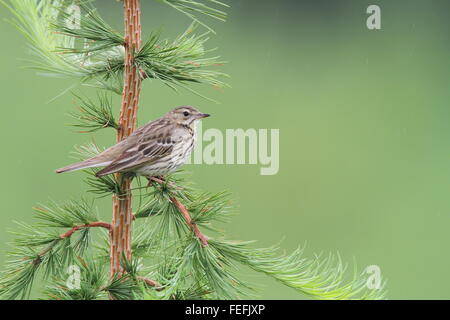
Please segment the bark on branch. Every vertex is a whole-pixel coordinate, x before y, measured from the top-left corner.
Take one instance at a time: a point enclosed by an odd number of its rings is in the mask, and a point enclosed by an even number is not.
[[[187,209],[178,199],[171,195],[170,200],[176,207],[177,207],[179,211],[183,216],[186,222],[191,229],[194,233],[195,235],[200,241],[203,246],[207,246],[208,244],[208,239],[200,230],[197,225],[193,222],[191,217]]]
[[[134,131],[135,127],[141,87],[141,79],[134,61],[134,54],[140,50],[141,44],[140,0],[123,0],[125,37],[124,81],[119,121],[119,128],[116,139],[119,142],[130,135]],[[121,258],[123,256],[130,260],[132,256],[131,247],[131,240],[133,216],[132,211],[131,179],[127,177],[121,177],[117,174],[118,181],[122,181],[121,189],[124,195],[117,196],[113,196],[113,213],[112,226],[110,240],[110,274],[112,278],[116,274],[122,273]]]
[[[59,237],[62,239],[67,238],[72,236],[72,234],[79,230],[83,228],[94,227],[100,227],[108,229],[110,232],[111,228],[111,224],[105,222],[99,221],[97,222],[90,223],[88,224],[78,225],[73,227],[66,232],[60,235]]]
[[[183,216],[187,224],[195,235],[200,241],[203,246],[207,246],[208,244],[208,237],[202,233],[198,227],[192,219],[189,212],[184,204],[179,201],[174,195],[171,195],[169,199],[176,206],[178,210]],[[165,184],[166,182],[163,178],[159,177],[152,177],[148,179],[157,183],[161,185]],[[179,188],[180,187],[172,186],[173,187]]]
[[[157,291],[161,291],[162,290],[162,286],[156,281],[145,277],[139,276],[138,275],[137,279],[142,281],[146,283],[148,285],[155,288]]]

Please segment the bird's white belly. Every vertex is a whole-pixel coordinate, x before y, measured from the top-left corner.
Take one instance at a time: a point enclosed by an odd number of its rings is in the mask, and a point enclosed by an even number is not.
[[[148,165],[144,165],[141,167],[136,169],[135,172],[138,175],[150,177],[151,176],[156,176],[169,174],[177,170],[181,166],[185,163],[191,153],[195,142],[192,138],[190,142],[181,142],[174,146],[172,153],[169,155],[160,159],[153,163]]]

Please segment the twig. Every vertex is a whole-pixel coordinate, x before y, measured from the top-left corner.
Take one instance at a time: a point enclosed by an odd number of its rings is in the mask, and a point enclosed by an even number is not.
[[[111,228],[111,225],[108,223],[99,221],[97,222],[90,223],[88,224],[78,225],[71,228],[71,229],[64,233],[59,236],[62,239],[72,236],[72,234],[80,229],[84,228],[93,227],[102,227],[108,229],[110,232]]]
[[[42,257],[53,248],[52,247],[51,245],[42,250],[42,251],[38,253],[36,258],[32,260],[31,264],[35,265],[39,264],[42,260]]]
[[[83,228],[94,227],[102,227],[107,229],[111,232],[111,225],[108,223],[100,221],[96,222],[93,222],[88,224],[78,225],[73,227],[66,232],[60,235],[59,236],[60,239],[63,239],[71,237],[75,232]],[[42,257],[46,254],[51,250],[52,250],[53,245],[49,245],[40,252],[38,253],[36,258],[32,260],[33,265],[34,264],[38,264],[42,261]]]
[[[150,181],[148,182],[152,181],[156,182],[162,185],[163,184],[165,184],[165,180],[161,179],[157,177],[150,177],[149,179]]]
[[[148,285],[155,288],[157,291],[161,291],[162,289],[162,288],[161,284],[156,281],[142,276],[138,276],[137,279],[142,281],[146,283]]]
[[[167,184],[163,177],[150,177],[149,179],[148,177],[149,183],[149,185],[151,181],[153,181],[161,185]],[[178,190],[182,190],[183,188],[174,184],[170,182],[169,181],[168,185],[173,188]]]
[[[183,204],[172,194],[169,198],[172,203],[176,206],[178,210],[183,216],[186,222],[191,229],[194,233],[195,235],[200,241],[203,246],[207,246],[208,244],[208,237],[202,233],[198,227],[193,221],[185,205]],[[163,179],[165,178],[152,177],[147,178],[151,181],[157,182],[161,185],[165,184],[167,182]]]
[[[203,246],[207,246],[208,244],[208,239],[200,230],[197,225],[193,222],[191,217],[187,209],[178,199],[171,195],[170,200],[176,207],[177,207],[179,211],[183,216],[186,222],[192,230],[197,238],[199,239]]]

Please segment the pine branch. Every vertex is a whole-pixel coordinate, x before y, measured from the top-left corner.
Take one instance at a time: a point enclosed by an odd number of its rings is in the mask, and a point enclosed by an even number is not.
[[[35,59],[29,61],[30,68],[39,71],[41,75],[56,77],[67,77],[79,79],[82,84],[92,82],[92,85],[117,92],[121,92],[121,85],[120,81],[123,70],[123,57],[124,53],[122,38],[105,23],[93,9],[89,9],[89,5],[83,2],[79,4],[90,14],[80,14],[80,29],[68,27],[66,23],[67,16],[64,11],[68,5],[56,0],[8,0],[0,0],[14,15],[13,25],[29,40],[31,52]],[[74,39],[81,39],[86,44],[81,48],[75,48]]]
[[[188,210],[192,215],[192,219],[195,224],[201,225],[217,232],[220,231],[212,226],[212,222],[228,222],[230,217],[234,214],[233,202],[230,198],[230,193],[226,191],[216,193],[204,192],[197,195],[193,201],[189,203]]]
[[[171,295],[170,300],[201,300],[212,299],[210,290],[204,286],[198,284],[194,284],[182,290],[179,290],[175,292]]]
[[[138,276],[137,279],[144,282],[148,286],[156,288],[158,291],[162,290],[161,284],[160,284],[156,281],[142,276]]]
[[[11,259],[6,266],[6,268],[2,273],[0,284],[0,297],[3,299],[14,299],[19,298],[24,299],[30,296],[29,295],[36,275],[40,268],[40,263],[36,263],[38,256],[31,248],[19,248],[14,252],[10,252]]]
[[[71,299],[81,299],[83,300],[112,298],[115,300],[130,300],[135,299],[141,296],[144,289],[140,286],[141,282],[155,290],[160,290],[160,284],[153,280],[142,276],[136,275],[137,270],[129,270],[126,268],[136,268],[135,264],[129,265],[127,261],[125,268],[127,272],[119,275],[117,274],[110,279],[106,276],[107,273],[103,263],[89,262],[79,258],[80,275],[81,275],[79,288],[68,288],[65,279],[61,279],[58,286],[54,286],[47,289],[47,293],[51,293],[53,297],[65,297]]]
[[[6,269],[2,272],[0,280],[0,296],[7,299],[28,298],[33,284],[39,271],[44,268],[43,273],[45,278],[51,275],[55,275],[61,272],[61,267],[65,265],[70,261],[73,261],[73,251],[70,245],[70,239],[54,239],[47,244],[44,248],[40,250],[34,247],[40,247],[40,245],[28,242],[28,246],[20,244],[27,240],[19,238],[13,251],[9,252],[10,259],[6,265]],[[30,227],[28,231],[33,230]]]
[[[212,248],[226,259],[231,259],[237,262],[248,266],[254,270],[270,276],[284,284],[306,295],[321,299],[383,299],[386,291],[382,288],[378,289],[368,289],[366,285],[367,279],[362,273],[359,277],[355,274],[352,280],[345,282],[345,275],[346,267],[342,262],[339,256],[335,256],[331,255],[327,258],[321,259],[317,257],[313,259],[303,258],[303,249],[298,249],[289,255],[277,255],[278,247],[258,249],[252,249],[247,247],[249,243],[241,242],[219,241],[215,240],[210,242]]]
[[[67,276],[67,274],[62,274],[55,276],[52,284],[46,286],[44,293],[50,298],[56,300],[93,300],[106,298],[106,279],[103,265],[93,261],[88,262],[82,258],[78,258],[73,262],[73,267],[77,267],[79,272],[77,275],[77,279],[69,286]]]
[[[109,295],[112,299],[117,300],[131,300],[135,299],[136,291],[138,291],[139,287],[133,279],[129,275],[126,274],[122,275],[114,275],[110,282],[104,289]]]
[[[124,45],[125,41],[124,37],[110,27],[89,3],[81,1],[78,5],[83,13],[79,18],[79,27],[68,26],[66,22],[73,18],[66,12],[59,7],[58,21],[50,22],[51,29],[64,36],[86,40],[84,46],[79,48],[69,47],[62,47],[56,52],[67,53],[87,54],[91,55],[99,51],[103,51],[104,52],[113,48]]]
[[[81,133],[92,132],[105,128],[110,127],[118,130],[119,126],[116,121],[113,114],[112,109],[112,101],[106,94],[102,95],[98,94],[98,101],[99,102],[95,103],[88,98],[84,98],[78,95],[74,94],[75,97],[79,100],[80,104],[78,108],[80,113],[71,113],[70,115],[75,119],[80,122],[72,126],[85,129],[84,131],[80,131]]]
[[[71,237],[73,233],[81,229],[86,228],[100,227],[104,228],[108,230],[111,230],[111,225],[108,223],[100,221],[91,223],[88,224],[78,225],[71,228],[71,229],[64,233],[60,235],[60,238],[66,238]]]
[[[185,206],[176,198],[172,196],[170,199],[173,204],[177,207],[179,211],[183,216],[186,222],[192,230],[195,235],[199,240],[203,246],[207,246],[208,244],[208,237],[203,234],[195,223],[193,222],[189,213]]]
[[[153,199],[148,203],[144,206],[145,207],[139,209],[134,215],[134,219],[145,218],[149,218],[147,217],[153,216],[161,212],[162,208],[163,209],[160,203],[154,199]]]
[[[90,243],[89,231],[91,227],[110,228],[109,224],[99,221],[92,204],[84,200],[78,202],[71,201],[61,205],[53,202],[48,206],[41,206],[35,209],[35,218],[40,221],[35,225],[19,224],[22,230],[12,233],[18,237],[14,240],[13,249],[9,253],[11,258],[0,278],[0,294],[9,299],[14,299],[18,297],[24,298],[28,296],[36,276],[41,269],[45,278],[60,275],[65,266],[75,263],[76,258],[83,255]],[[78,238],[72,239],[76,230],[81,234]],[[70,228],[61,233],[56,230]]]
[[[153,288],[158,291],[162,290],[162,286],[156,281],[147,277],[141,276],[139,274],[140,268],[140,264],[138,259],[134,258],[131,259],[133,260],[128,260],[126,256],[122,254],[122,258],[121,262],[122,268],[125,274],[130,277],[137,283],[141,282],[145,284],[145,285]]]
[[[223,87],[228,86],[217,78],[228,76],[226,74],[208,69],[208,68],[223,65],[225,62],[218,60],[220,57],[213,57],[207,58],[203,57],[209,52],[204,49],[204,45],[208,39],[207,34],[195,35],[193,33],[196,29],[196,25],[192,24],[186,31],[173,42],[166,40],[160,40],[159,34],[152,34],[148,40],[134,58],[136,64],[139,68],[141,77],[146,78],[158,79],[176,91],[176,85],[184,88],[196,94],[199,94],[183,83],[202,83],[211,85],[215,87]]]
[[[192,219],[186,207],[171,193],[169,197],[169,200],[177,207],[178,211],[182,214],[184,219],[189,227],[202,244],[203,246],[207,246],[208,244],[208,237],[203,234],[195,223]],[[152,177],[151,180],[164,186],[166,185],[163,179],[159,178]],[[172,186],[173,188],[177,188],[176,186]],[[170,182],[167,182],[168,185],[170,185]]]
[[[96,210],[93,206],[93,202],[89,202],[84,198],[79,201],[72,200],[62,204],[52,202],[48,205],[44,205],[34,208],[36,214],[35,218],[40,220],[39,226],[48,227],[72,228],[73,227],[80,224],[89,224],[99,220]]]
[[[178,11],[182,13],[194,21],[200,24],[212,32],[215,31],[196,17],[200,14],[225,22],[227,14],[220,10],[214,8],[211,6],[215,5],[223,7],[230,7],[224,3],[214,0],[201,0],[197,1],[187,0],[160,0]]]
[[[112,29],[89,4],[81,2],[80,28],[71,28],[64,22],[69,18],[62,7],[54,7],[52,0],[47,0],[40,2],[36,0],[10,0],[10,5],[2,1],[15,17],[13,23],[30,41],[32,53],[35,59],[29,62],[31,67],[46,76],[76,78],[83,84],[112,91],[118,94],[122,93],[123,85],[122,81],[125,68],[124,63],[125,54],[124,37]],[[207,52],[204,48],[204,44],[207,40],[206,34],[196,36],[191,34],[195,29],[195,25],[191,25],[183,34],[174,41],[160,40],[158,35],[153,34],[150,38],[134,56],[133,60],[140,70],[140,77],[157,79],[176,90],[175,84],[197,94],[198,93],[185,85],[185,82],[205,83],[217,87],[227,86],[217,78],[227,75],[206,68],[223,64],[217,57],[205,58]],[[75,40],[83,42],[83,46],[77,48],[74,44]],[[169,4],[180,8],[184,5],[167,2]]]
[[[95,176],[98,170],[93,169],[89,170],[85,170],[83,171],[89,175],[84,181],[91,187],[88,191],[101,196],[104,197],[112,194],[121,197],[123,197],[126,193],[121,182],[121,179],[116,177],[115,175],[107,175],[99,177]]]
[[[142,295],[142,290],[136,281],[129,275],[115,276],[109,280],[103,263],[89,261],[82,259],[78,259],[76,264],[79,268],[79,282],[69,287],[66,278],[57,277],[52,285],[47,286],[45,293],[49,298],[59,300],[89,300],[106,299],[110,297],[116,300],[132,300]]]
[[[167,284],[164,293],[170,296],[182,290],[183,279],[191,275],[193,282],[204,287],[217,299],[238,299],[248,295],[252,289],[248,284],[241,281],[236,274],[237,270],[236,266],[216,254],[213,247],[209,245],[205,247],[199,242],[195,240],[188,241],[180,252],[181,255],[174,267],[176,271]]]

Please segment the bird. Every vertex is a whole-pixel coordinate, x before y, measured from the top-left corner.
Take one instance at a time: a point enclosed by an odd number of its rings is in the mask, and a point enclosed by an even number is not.
[[[70,172],[82,169],[104,167],[95,174],[98,178],[109,174],[118,173],[124,173],[131,174],[135,176],[143,176],[148,178],[167,175],[173,172],[185,163],[193,149],[196,137],[196,129],[198,122],[202,119],[210,116],[210,114],[200,112],[197,108],[190,106],[179,106],[170,111],[160,118],[150,122],[134,131],[131,135],[95,156],[86,160],[57,169],[56,173]]]

